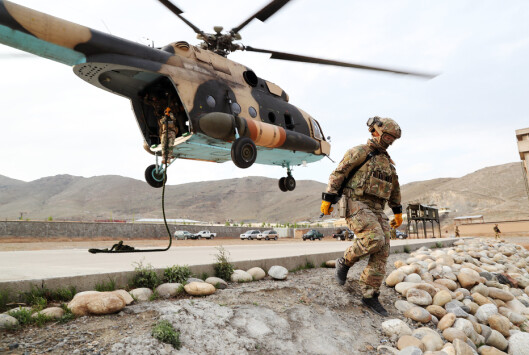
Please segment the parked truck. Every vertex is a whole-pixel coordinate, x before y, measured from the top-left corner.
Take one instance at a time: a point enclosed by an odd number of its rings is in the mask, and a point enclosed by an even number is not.
[[[208,239],[214,239],[212,238],[216,237],[216,233],[213,233],[208,230],[202,230],[195,234],[194,235],[195,239],[199,239],[203,238]]]

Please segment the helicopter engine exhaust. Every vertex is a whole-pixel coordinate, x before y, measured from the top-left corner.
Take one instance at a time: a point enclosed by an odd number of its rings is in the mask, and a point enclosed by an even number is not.
[[[249,137],[258,146],[272,148],[295,150],[311,153],[319,149],[319,142],[303,134],[285,129],[283,127],[253,120],[220,112],[212,112],[204,115],[198,119],[198,130],[202,133],[213,138],[231,142],[235,140],[235,128],[236,126],[240,136]]]

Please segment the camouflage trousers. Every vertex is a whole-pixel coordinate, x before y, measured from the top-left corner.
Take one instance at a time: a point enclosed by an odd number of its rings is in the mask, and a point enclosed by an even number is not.
[[[162,152],[162,156],[164,159],[166,154],[165,149],[167,146],[168,150],[167,154],[169,159],[173,158],[173,148],[176,136],[176,132],[175,131],[170,129],[167,133],[167,135],[164,131],[161,135]]]
[[[348,226],[356,235],[352,245],[346,250],[344,256],[345,264],[351,266],[361,258],[369,255],[368,263],[366,267],[363,271],[359,280],[362,293],[364,297],[369,298],[378,292],[384,278],[386,270],[386,263],[389,255],[390,243],[390,226],[387,217],[382,209],[370,207],[368,202],[356,201],[349,201],[350,213],[351,213],[347,219]]]
[[[499,232],[495,232],[495,239],[500,239],[500,233]]]

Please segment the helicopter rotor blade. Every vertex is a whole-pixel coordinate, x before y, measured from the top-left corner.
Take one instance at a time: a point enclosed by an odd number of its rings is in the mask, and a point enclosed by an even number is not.
[[[180,9],[175,5],[168,0],[157,0],[161,3],[168,9],[172,12],[190,27],[194,30],[195,33],[203,35],[205,38],[204,32],[182,16],[183,11]]]
[[[393,73],[397,74],[408,75],[431,79],[437,76],[439,74],[433,74],[399,70],[388,68],[369,66],[344,62],[319,58],[299,55],[275,51],[245,46],[243,50],[271,54],[271,59],[276,59],[309,63],[321,64],[328,65],[361,69]]]
[[[265,21],[279,10],[291,0],[273,0],[267,5],[256,13],[250,17],[238,26],[232,29],[229,33],[235,34],[237,33],[255,18],[256,18],[263,22]]]

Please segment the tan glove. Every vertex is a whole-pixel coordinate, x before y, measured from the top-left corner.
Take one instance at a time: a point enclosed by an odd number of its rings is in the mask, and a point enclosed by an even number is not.
[[[333,211],[333,207],[331,207],[331,202],[323,200],[322,201],[320,211],[325,215],[331,215],[329,214]]]
[[[401,225],[403,221],[402,217],[402,213],[397,213],[399,214],[395,214],[393,219],[390,221],[390,225],[391,227],[396,229],[397,228]]]

